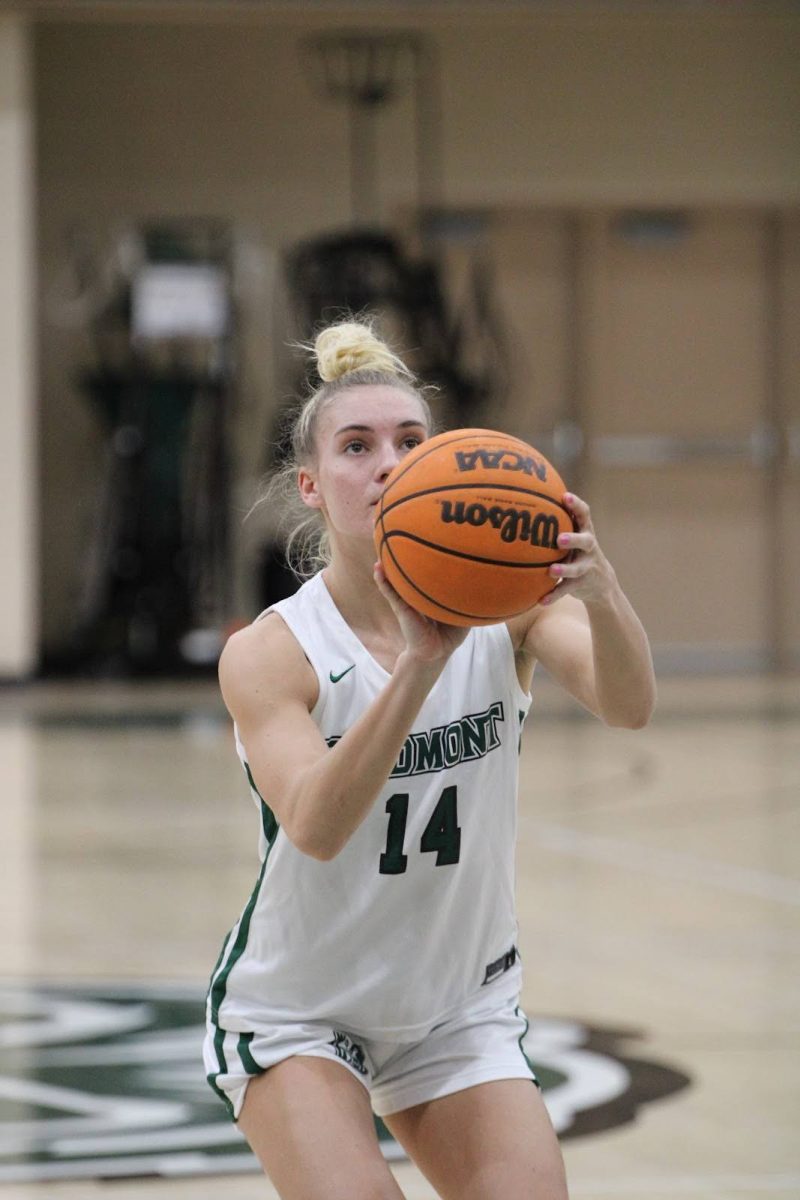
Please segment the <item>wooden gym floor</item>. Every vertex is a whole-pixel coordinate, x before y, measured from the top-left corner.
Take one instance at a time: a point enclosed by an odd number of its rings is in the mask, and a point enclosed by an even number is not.
[[[638,733],[611,731],[584,717],[545,681],[539,686],[522,749],[518,890],[530,1054],[542,1071],[548,1103],[562,1132],[573,1200],[757,1200],[800,1196],[800,694],[799,681],[749,677],[662,681],[659,710],[650,728]],[[0,1200],[174,1200],[223,1194],[230,1200],[266,1200],[275,1193],[230,1141],[210,1175],[201,1149],[213,1106],[183,1147],[165,1126],[204,1098],[197,1028],[150,1031],[151,1075],[162,1088],[161,1109],[137,1097],[144,1075],[123,1076],[114,1105],[108,1062],[134,1061],[130,1028],[112,1050],[99,1034],[107,1018],[144,1026],[157,1009],[172,1019],[187,996],[193,1018],[221,941],[255,882],[255,818],[213,684],[140,687],[78,684],[0,692],[0,782],[3,798],[0,843]],[[409,1200],[434,1196],[412,1166],[402,1161],[393,1166]],[[134,1132],[156,1120],[154,1135]]]

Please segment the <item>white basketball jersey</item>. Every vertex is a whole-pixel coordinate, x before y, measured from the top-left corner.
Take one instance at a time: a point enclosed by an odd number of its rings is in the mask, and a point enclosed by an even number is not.
[[[453,654],[420,711],[387,782],[363,822],[333,861],[320,862],[296,850],[270,811],[269,779],[254,783],[237,730],[236,742],[261,819],[261,872],[248,904],[226,941],[209,987],[209,1018],[219,1028],[236,1032],[265,1031],[279,1023],[318,1020],[380,1040],[412,1041],[422,1036],[450,1011],[508,969],[515,962],[514,870],[519,737],[530,699],[518,685],[511,639],[504,625],[475,628]],[[319,679],[319,697],[311,715],[331,747],[385,688],[389,675],[367,651],[337,609],[320,574],[275,607],[301,646]]]

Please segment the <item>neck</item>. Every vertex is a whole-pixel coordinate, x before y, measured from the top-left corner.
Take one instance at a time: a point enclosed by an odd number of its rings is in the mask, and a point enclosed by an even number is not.
[[[391,608],[378,590],[373,578],[373,567],[376,557],[372,547],[365,555],[363,545],[351,548],[337,546],[331,562],[323,571],[324,581],[338,609],[351,628],[362,631],[371,631],[392,637],[399,633],[399,625]]]

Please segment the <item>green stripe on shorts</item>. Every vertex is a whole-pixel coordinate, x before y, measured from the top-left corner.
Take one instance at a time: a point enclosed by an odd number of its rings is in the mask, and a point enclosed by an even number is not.
[[[518,1040],[520,1051],[538,1087],[539,1081],[532,1063],[524,1049],[523,1042],[529,1030],[529,1022],[526,1015],[522,1012],[518,1005],[515,1009],[515,1015],[521,1020],[525,1021],[525,1027]]]
[[[234,1110],[231,1101],[222,1089],[217,1085],[218,1075],[227,1073],[227,1063],[225,1058],[224,1049],[225,1030],[217,1026],[214,1041],[214,1046],[220,1071],[207,1075],[207,1081],[225,1105],[231,1118],[234,1119]]]

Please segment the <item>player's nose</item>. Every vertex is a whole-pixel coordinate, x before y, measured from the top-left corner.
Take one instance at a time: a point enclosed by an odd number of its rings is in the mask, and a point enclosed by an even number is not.
[[[382,484],[403,456],[402,451],[392,441],[382,445],[380,454],[378,455],[377,468],[377,477]]]

